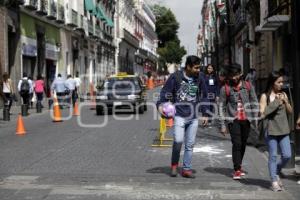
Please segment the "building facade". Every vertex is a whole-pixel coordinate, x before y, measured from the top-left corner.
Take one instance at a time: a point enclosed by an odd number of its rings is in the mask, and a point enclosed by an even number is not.
[[[142,75],[149,71],[156,71],[157,59],[157,55],[156,51],[157,47],[157,36],[155,30],[155,18],[151,10],[144,0],[133,0],[125,1],[117,0],[116,12],[118,13],[116,20],[117,27],[116,28],[116,34],[117,48],[116,63],[118,63],[118,71],[122,71]]]
[[[251,67],[257,70],[257,86],[256,90],[259,95],[264,91],[268,74],[275,70],[282,70],[288,78],[288,83],[285,88],[294,107],[294,113],[291,117],[290,124],[292,128],[291,136],[292,140],[292,146],[298,151],[292,151],[300,154],[299,136],[294,137],[294,120],[298,117],[299,109],[299,85],[298,81],[299,77],[299,42],[295,43],[299,37],[299,26],[296,24],[299,23],[299,2],[291,0],[267,0],[263,1],[255,0],[206,0],[202,9],[203,20],[202,25],[203,29],[198,37],[198,43],[200,54],[205,57],[209,54],[213,56],[212,60],[220,60],[217,62],[221,65],[235,62],[241,64],[245,75]],[[215,24],[216,33],[214,38],[208,36],[215,31],[211,31],[212,24]]]
[[[115,0],[80,0],[76,1],[70,0],[26,0],[22,1],[17,1],[23,5],[8,6],[0,8],[0,13],[1,17],[0,21],[6,29],[2,32],[3,40],[0,40],[0,45],[6,45],[12,48],[0,48],[5,51],[1,53],[1,72],[7,71],[16,83],[22,77],[22,73],[25,72],[31,77],[35,79],[37,75],[41,75],[45,78],[47,95],[50,96],[50,87],[52,82],[59,72],[64,77],[70,74],[74,76],[79,74],[83,84],[81,88],[83,93],[88,90],[90,84],[96,85],[106,77],[115,71],[115,59],[114,26]],[[8,41],[6,44],[1,44],[1,41]]]

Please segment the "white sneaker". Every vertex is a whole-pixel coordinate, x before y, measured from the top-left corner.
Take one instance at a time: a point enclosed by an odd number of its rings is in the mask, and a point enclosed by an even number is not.
[[[297,180],[297,184],[299,184],[300,186],[300,179],[298,182]]]
[[[283,185],[283,184],[278,174],[277,176],[277,180],[278,184],[282,189]]]
[[[277,181],[275,181],[273,182],[272,183],[271,189],[275,192],[279,192],[283,190],[282,189],[279,185]]]

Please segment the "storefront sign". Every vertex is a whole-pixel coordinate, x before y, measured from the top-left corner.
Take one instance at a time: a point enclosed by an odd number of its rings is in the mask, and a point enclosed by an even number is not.
[[[59,51],[56,45],[48,44],[47,42],[46,47],[45,55],[46,59],[53,60],[58,60],[59,58]]]
[[[22,55],[33,57],[36,57],[37,55],[37,44],[36,40],[23,36],[21,36],[22,45],[21,49],[22,47]]]

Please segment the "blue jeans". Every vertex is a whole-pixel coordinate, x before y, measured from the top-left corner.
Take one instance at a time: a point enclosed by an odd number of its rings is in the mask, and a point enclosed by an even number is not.
[[[275,136],[268,135],[266,131],[265,137],[269,152],[269,159],[268,163],[269,171],[271,179],[272,182],[277,181],[277,176],[281,171],[282,169],[287,163],[291,157],[291,151],[290,140],[289,135]],[[281,151],[281,159],[277,160],[277,150],[279,144]]]
[[[172,151],[172,166],[177,166],[179,161],[181,148],[181,147],[184,141],[185,146],[183,160],[183,170],[189,170],[191,169],[191,165],[193,149],[195,141],[195,139],[198,127],[198,120],[197,118],[193,119],[188,119],[177,116],[175,116],[174,121],[174,132],[173,130],[174,141]]]

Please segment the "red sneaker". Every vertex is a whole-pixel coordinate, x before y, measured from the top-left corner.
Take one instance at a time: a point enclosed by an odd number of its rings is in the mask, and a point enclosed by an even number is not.
[[[182,177],[189,178],[196,178],[192,171],[190,170],[183,170],[182,173]]]
[[[246,175],[245,171],[241,168],[239,171],[241,172],[241,176],[245,176]]]
[[[172,177],[176,177],[178,173],[177,169],[178,165],[172,165],[171,167],[171,171],[170,176]]]
[[[233,179],[236,180],[240,180],[242,175],[241,176],[241,172],[242,171],[238,170],[234,172],[233,175]]]

